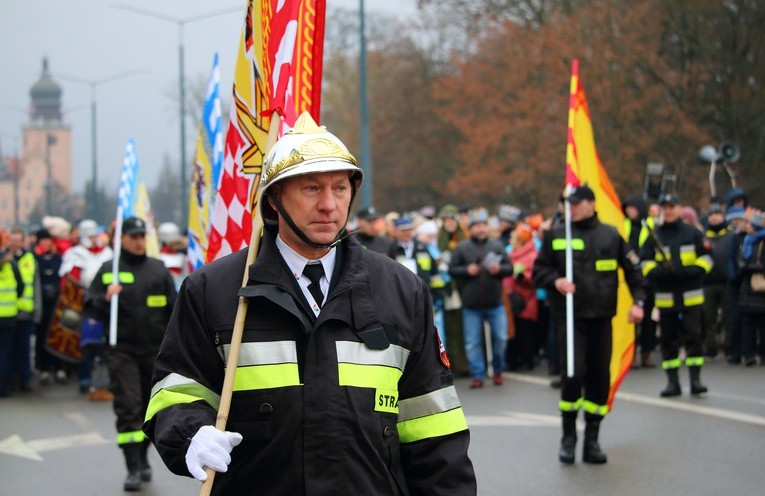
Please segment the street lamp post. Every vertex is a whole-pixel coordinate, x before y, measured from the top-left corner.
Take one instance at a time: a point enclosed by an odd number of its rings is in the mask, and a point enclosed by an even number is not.
[[[359,89],[360,111],[360,133],[361,163],[364,174],[364,180],[362,184],[361,199],[362,207],[366,207],[373,206],[373,186],[372,163],[370,145],[370,129],[367,90],[367,70],[365,22],[365,13],[364,0],[360,0],[360,41],[359,64]]]
[[[112,7],[173,23],[179,27],[179,45],[178,49],[179,63],[179,96],[180,134],[180,169],[181,191],[181,204],[180,209],[182,225],[186,226],[187,222],[188,186],[188,179],[186,158],[185,107],[185,78],[183,32],[184,25],[193,22],[241,10],[239,6],[218,10],[204,14],[182,18],[178,18],[123,4],[113,4]]]
[[[90,86],[91,92],[91,153],[92,157],[91,172],[91,196],[90,200],[91,218],[94,219],[99,215],[97,185],[97,128],[96,95],[96,88],[100,85],[122,79],[145,72],[142,70],[133,70],[120,73],[94,80],[90,80],[64,74],[56,73],[56,76],[61,79]]]

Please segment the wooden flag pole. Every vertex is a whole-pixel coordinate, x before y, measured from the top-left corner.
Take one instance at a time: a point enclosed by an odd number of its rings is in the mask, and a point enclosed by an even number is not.
[[[248,298],[239,296],[238,304],[226,367],[220,402],[215,425],[217,430],[225,431],[231,404],[235,375],[238,364],[244,326],[249,304]],[[253,217],[252,231],[245,265],[243,274],[241,287],[246,287],[249,277],[249,267],[255,262],[259,249],[264,222],[261,213],[261,209],[257,207],[261,199],[260,181],[256,186],[256,213]],[[278,137],[278,133],[281,123],[281,117],[275,110],[271,116],[267,141],[264,155],[264,159],[275,143]],[[207,476],[200,489],[199,496],[210,496],[216,472],[207,466],[206,470]],[[267,172],[263,170],[261,174]]]

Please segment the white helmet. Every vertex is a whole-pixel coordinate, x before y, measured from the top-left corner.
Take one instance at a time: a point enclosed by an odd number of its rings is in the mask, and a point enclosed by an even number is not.
[[[267,192],[271,186],[286,178],[305,174],[341,171],[349,171],[354,194],[359,189],[364,174],[358,166],[356,160],[343,143],[323,126],[318,126],[308,112],[303,112],[297,120],[295,126],[278,140],[265,158],[261,180],[261,195],[258,206],[265,220],[276,221],[276,214],[268,201]]]
[[[182,239],[182,236],[179,227],[175,223],[171,222],[165,222],[160,224],[157,230],[157,234],[159,242],[163,244],[166,244],[178,241]]]
[[[79,235],[80,240],[89,239],[87,238],[98,236],[99,232],[98,224],[94,220],[90,219],[86,219],[81,221],[78,225]]]

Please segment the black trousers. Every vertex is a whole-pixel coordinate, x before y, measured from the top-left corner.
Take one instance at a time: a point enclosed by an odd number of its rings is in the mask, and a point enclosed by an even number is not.
[[[606,406],[610,388],[610,367],[612,348],[612,331],[611,318],[595,319],[574,319],[574,377],[567,377],[567,352],[565,318],[554,318],[560,354],[561,372],[561,402],[574,403],[582,399],[586,402],[602,407]],[[562,411],[563,416],[576,416],[577,411]],[[603,416],[599,412],[596,416]]]
[[[665,362],[677,359],[679,355],[679,350],[682,345],[685,349],[688,358],[703,357],[702,335],[703,317],[702,305],[698,305],[680,311],[660,310],[660,316],[662,357]]]
[[[104,353],[110,376],[110,390],[114,396],[113,409],[116,416],[116,427],[119,439],[119,434],[131,433],[141,431],[151,392],[151,383],[154,364],[157,353],[135,354],[111,348]]]

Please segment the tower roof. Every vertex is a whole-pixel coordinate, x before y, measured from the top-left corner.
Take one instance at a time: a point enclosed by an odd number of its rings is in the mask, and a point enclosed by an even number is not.
[[[31,87],[30,92],[32,108],[32,120],[57,121],[61,121],[61,101],[62,89],[53,79],[48,70],[48,60],[47,57],[42,60],[42,73],[40,79]]]

